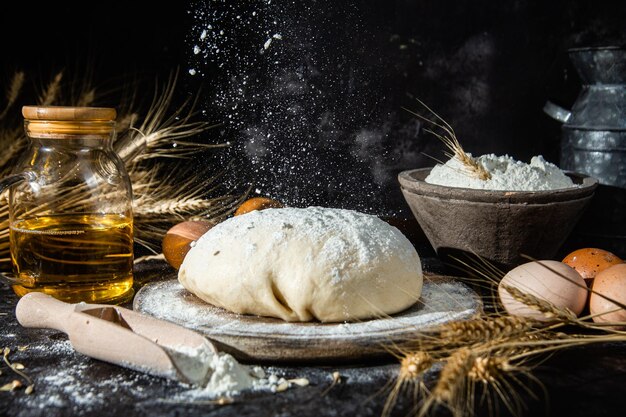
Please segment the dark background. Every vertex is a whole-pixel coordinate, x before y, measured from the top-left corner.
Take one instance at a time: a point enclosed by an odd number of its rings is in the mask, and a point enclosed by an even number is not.
[[[462,144],[471,153],[507,153],[523,161],[538,153],[558,164],[560,126],[541,112],[547,98],[569,108],[581,87],[567,57],[568,47],[625,44],[626,34],[626,1],[535,1],[373,0],[285,2],[247,1],[171,2],[164,9],[147,2],[97,2],[88,4],[10,2],[1,15],[2,82],[8,81],[14,70],[25,70],[35,86],[41,88],[59,69],[66,69],[66,79],[93,76],[97,85],[123,85],[129,78],[142,80],[165,79],[174,69],[180,68],[179,96],[181,100],[203,88],[200,97],[201,118],[223,124],[204,140],[229,140],[234,146],[223,154],[222,163],[232,159],[238,162],[230,177],[251,182],[258,193],[269,195],[296,206],[319,204],[351,208],[386,215],[408,214],[394,178],[400,170],[435,164],[430,157],[443,158],[441,143],[420,131],[420,123],[401,107],[423,111],[414,98],[420,98],[453,125]],[[211,23],[226,29],[230,37],[221,43],[226,52],[215,53],[216,42],[199,42],[200,32]],[[276,32],[284,36],[263,54],[258,54],[268,34],[265,27],[277,21]],[[254,10],[264,19],[257,25],[238,26],[237,16],[250,16]],[[256,82],[239,96],[232,93],[243,75]],[[146,82],[146,96],[151,96],[153,85]],[[201,54],[193,54],[193,45],[200,45]]]
[[[294,16],[290,29],[296,41],[285,38],[283,59],[291,57],[302,47],[313,57],[328,56],[330,61],[346,57],[344,72],[335,73],[337,80],[350,79],[348,68],[356,68],[354,96],[345,96],[345,85],[321,84],[327,100],[304,120],[314,126],[326,106],[335,112],[336,128],[325,128],[296,139],[313,143],[302,156],[298,153],[296,175],[274,169],[292,161],[292,137],[279,125],[271,132],[280,134],[264,161],[255,161],[246,128],[263,126],[263,100],[241,100],[251,104],[236,126],[226,123],[203,140],[232,140],[233,148],[222,159],[239,161],[231,176],[249,179],[261,193],[275,196],[293,204],[324,204],[356,208],[381,214],[408,214],[393,176],[400,170],[433,164],[422,152],[441,158],[441,145],[426,134],[418,134],[420,124],[400,107],[419,108],[409,93],[429,104],[453,125],[466,149],[474,153],[508,153],[522,160],[539,153],[557,163],[561,127],[540,111],[547,98],[569,108],[580,89],[579,82],[566,56],[568,47],[626,43],[626,1],[579,0],[529,1],[383,0],[305,2],[316,10],[297,10],[298,4],[271,11],[285,19]],[[25,70],[33,89],[40,89],[58,71],[65,68],[68,79],[93,76],[97,85],[125,85],[129,78],[144,80],[145,96],[151,98],[154,79],[164,80],[172,70],[181,67],[180,101],[202,86],[201,117],[214,122],[226,122],[226,107],[213,104],[213,98],[229,73],[193,55],[193,45],[198,36],[198,3],[172,2],[164,9],[147,2],[4,2],[0,15],[0,83],[5,86],[15,70]],[[221,411],[220,415],[254,414],[282,412],[286,415],[320,413],[380,415],[380,405],[364,400],[379,389],[385,380],[376,380],[368,385],[345,385],[323,397],[318,396],[328,381],[279,397],[263,396],[238,406],[216,410],[205,406],[166,405],[146,401],[182,388],[145,378],[126,388],[115,389],[106,410],[85,411],[83,415],[153,414],[168,415]],[[591,350],[571,350],[555,357],[537,375],[549,390],[551,415],[622,415],[624,407],[623,383],[625,366],[623,346],[600,346]],[[67,409],[27,409],[40,404],[27,397],[4,397],[4,411],[14,415],[63,415],[82,412],[67,399]],[[65,353],[38,357],[28,350],[25,362],[31,371],[51,373],[70,362],[87,361],[84,357],[65,358]],[[48,344],[49,333],[14,331],[15,320],[3,320],[3,345]],[[101,393],[103,389],[100,378],[119,374],[128,379],[130,372],[90,360],[86,372],[98,378],[81,381]],[[4,314],[12,315],[13,296],[3,286]],[[274,73],[260,71],[260,89],[266,92]],[[528,415],[544,415],[542,396],[530,408]],[[59,389],[45,385],[37,387],[40,398]],[[259,42],[250,31],[243,35],[242,42]],[[308,76],[333,79],[333,72]],[[317,43],[308,42],[311,29],[316,33]],[[195,77],[187,74],[191,67],[199,71]],[[363,114],[355,119],[341,114]],[[363,129],[373,134],[359,136]],[[215,11],[224,5],[216,1]]]

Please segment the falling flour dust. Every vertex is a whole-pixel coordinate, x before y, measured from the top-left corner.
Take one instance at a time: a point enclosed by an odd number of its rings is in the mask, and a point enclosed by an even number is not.
[[[380,215],[386,202],[381,196],[388,189],[397,188],[395,183],[396,161],[399,154],[408,154],[407,148],[397,152],[387,140],[391,131],[389,106],[380,105],[387,95],[380,90],[388,62],[366,45],[377,44],[375,28],[367,26],[363,15],[369,6],[353,1],[288,2],[265,0],[239,2],[216,0],[195,2],[190,7],[193,25],[188,37],[188,72],[192,81],[203,82],[203,110],[205,117],[222,124],[221,133],[233,145],[224,155],[241,163],[236,180],[248,179],[255,192],[273,197],[291,206],[320,205],[354,209]]]

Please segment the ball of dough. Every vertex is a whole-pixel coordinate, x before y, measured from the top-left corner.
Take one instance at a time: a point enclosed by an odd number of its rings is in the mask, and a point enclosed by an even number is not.
[[[231,218],[215,226],[200,238],[186,256],[179,271],[178,279],[186,289],[205,301],[236,313],[275,317],[288,321],[309,321],[315,319],[325,322],[349,321],[377,317],[402,311],[416,302],[421,294],[423,278],[420,259],[413,246],[400,231],[374,216],[348,210],[313,207],[305,209],[286,208],[257,211]]]

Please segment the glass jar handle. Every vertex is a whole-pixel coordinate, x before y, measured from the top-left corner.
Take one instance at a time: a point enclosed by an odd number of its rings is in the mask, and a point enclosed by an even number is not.
[[[15,174],[0,180],[0,195],[8,188],[14,185],[24,181],[34,179],[34,173],[30,172],[31,171],[28,171],[16,174]]]
[[[0,181],[0,195],[8,188],[16,184],[20,183],[24,181],[33,180],[35,177],[34,172],[26,171],[21,173],[12,175],[1,180]],[[19,278],[12,273],[4,272],[0,272],[0,281],[3,281],[10,285],[15,285],[34,286],[34,280],[27,280]]]
[[[26,279],[19,278],[12,273],[8,272],[0,272],[0,281],[3,281],[10,286],[15,285],[19,285],[27,287],[32,287],[36,284],[34,278]]]

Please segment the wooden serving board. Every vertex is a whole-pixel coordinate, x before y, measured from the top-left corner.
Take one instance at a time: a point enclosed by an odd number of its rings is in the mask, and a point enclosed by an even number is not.
[[[134,310],[187,327],[205,335],[220,349],[243,361],[300,362],[326,363],[344,361],[355,361],[387,355],[385,347],[410,339],[417,339],[431,327],[450,321],[468,319],[478,314],[482,307],[480,297],[467,286],[450,277],[426,275],[420,300],[411,308],[389,317],[349,323],[288,322],[279,319],[235,314],[206,303],[184,289],[175,279],[147,284],[135,295]]]

